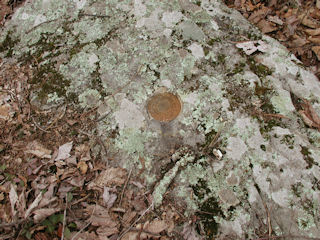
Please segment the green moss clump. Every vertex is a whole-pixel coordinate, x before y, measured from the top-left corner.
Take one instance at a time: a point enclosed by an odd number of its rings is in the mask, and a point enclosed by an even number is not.
[[[218,232],[219,225],[216,221],[214,217],[217,216],[224,216],[223,212],[219,206],[219,205],[218,201],[214,198],[213,197],[208,199],[205,202],[200,205],[200,210],[197,214],[198,219],[199,217],[199,222],[201,223],[206,234],[206,239],[214,239],[214,237]]]
[[[217,234],[219,225],[215,220],[214,216],[221,216],[225,217],[222,210],[221,209],[217,200],[213,197],[206,199],[204,202],[199,205],[199,210],[196,215],[199,219],[199,222],[203,225],[203,230],[207,232],[206,233],[207,239],[213,239],[216,234]],[[193,191],[194,193],[200,200],[206,198],[204,197],[211,193],[210,189],[208,188],[207,183],[203,180],[200,179],[196,185],[192,186]]]
[[[12,57],[13,53],[13,48],[15,45],[15,44],[19,42],[17,39],[12,39],[11,34],[11,32],[8,32],[6,36],[6,37],[2,43],[0,43],[0,52],[8,51],[6,55],[6,57]]]
[[[293,149],[294,147],[294,135],[284,135],[282,139],[279,141],[283,144],[285,144],[290,148],[288,149]]]
[[[216,43],[221,42],[223,41],[219,38],[212,38],[208,40],[207,43],[209,46],[212,46]]]
[[[66,97],[66,90],[69,85],[70,85],[70,81],[66,80],[63,76],[63,75],[58,72],[53,68],[53,64],[47,64],[39,67],[32,78],[29,83],[33,85],[33,89],[37,90],[40,101],[45,101],[47,98],[48,94],[52,94],[55,93],[60,97]]]
[[[243,72],[246,65],[244,62],[239,62],[241,63],[237,63],[234,68],[231,72],[226,75],[228,76],[233,76],[235,75]]]
[[[272,74],[272,70],[271,70],[266,66],[262,64],[257,63],[254,59],[253,57],[249,57],[248,60],[248,64],[250,68],[250,70],[256,74],[259,78],[265,78],[267,76]]]
[[[303,156],[304,159],[308,165],[306,168],[307,169],[313,168],[311,167],[314,165],[318,165],[318,163],[314,161],[314,160],[310,155],[312,154],[310,153],[308,148],[304,146],[301,146],[301,151],[300,151]]]

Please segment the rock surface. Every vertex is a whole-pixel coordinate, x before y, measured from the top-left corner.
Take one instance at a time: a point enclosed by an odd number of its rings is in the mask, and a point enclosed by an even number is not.
[[[0,55],[4,64],[10,63],[24,64],[36,58],[35,75],[30,81],[33,85],[32,104],[44,109],[53,108],[62,104],[73,104],[83,109],[97,108],[100,115],[97,130],[102,139],[109,139],[108,151],[113,157],[112,165],[136,169],[134,174],[140,174],[153,191],[155,205],[159,207],[165,201],[174,202],[185,209],[185,215],[208,212],[212,215],[201,214],[201,220],[206,231],[222,239],[255,238],[259,229],[264,233],[268,225],[268,210],[273,231],[277,234],[315,237],[320,236],[319,210],[320,198],[320,135],[318,130],[307,127],[297,109],[304,98],[311,103],[316,112],[320,113],[320,85],[316,77],[302,67],[298,60],[276,41],[263,35],[237,12],[229,9],[217,0],[190,1],[184,0],[148,1],[35,0],[21,7],[6,25],[0,36]],[[183,105],[180,115],[171,122],[158,122],[149,116],[146,107],[149,98],[161,88],[178,95]]]

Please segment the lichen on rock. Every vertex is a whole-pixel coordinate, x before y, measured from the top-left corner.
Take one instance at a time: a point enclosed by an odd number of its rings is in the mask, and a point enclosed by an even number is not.
[[[312,237],[320,236],[318,218],[320,189],[317,183],[320,177],[320,135],[317,129],[307,127],[298,113],[291,96],[310,101],[316,112],[320,113],[320,86],[315,76],[298,65],[296,59],[274,39],[264,36],[237,12],[227,8],[219,0],[189,1],[111,1],[100,3],[96,1],[49,1],[36,0],[27,3],[15,13],[0,35],[0,55],[4,64],[13,58],[21,64],[38,61],[31,96],[42,108],[50,108],[53,102],[71,104],[80,109],[97,108],[101,118],[97,123],[97,132],[102,139],[108,139],[108,154],[113,155],[111,164],[132,169],[134,177],[139,174],[153,191],[154,200],[157,206],[169,202],[182,208],[186,216],[196,214],[210,236],[220,240],[225,236],[235,236],[239,238],[257,238],[254,228],[264,228],[263,223],[266,219],[264,204],[268,205],[273,229],[279,234],[299,233]],[[179,95],[183,106],[179,115],[169,121],[158,121],[148,113],[148,101],[160,87],[166,87],[171,92]],[[250,56],[236,46],[235,42],[258,41],[266,47]],[[48,79],[46,92],[40,89],[43,78]],[[40,93],[47,102],[39,104]],[[219,159],[214,153],[221,153]],[[202,214],[209,211],[211,215]]]

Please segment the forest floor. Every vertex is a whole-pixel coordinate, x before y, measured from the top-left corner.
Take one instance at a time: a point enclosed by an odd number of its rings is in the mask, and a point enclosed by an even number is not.
[[[35,239],[39,240],[68,238],[77,239],[105,239],[109,236],[116,234],[124,239],[170,239],[163,235],[163,230],[173,228],[176,223],[185,223],[180,235],[185,239],[197,239],[192,226],[196,223],[197,217],[187,219],[173,206],[166,206],[161,213],[153,211],[148,205],[151,195],[137,179],[130,179],[130,173],[122,169],[106,167],[102,156],[98,159],[92,157],[93,145],[98,144],[105,148],[100,139],[88,134],[95,126],[96,109],[86,112],[79,112],[70,106],[59,109],[59,114],[48,111],[40,111],[30,105],[29,86],[28,80],[32,74],[32,70],[26,66],[13,65],[9,68],[2,68],[2,60],[0,59],[0,156],[0,232],[0,239]],[[280,41],[310,70],[320,77],[320,1],[278,0],[224,0],[227,5],[238,10],[264,33]],[[0,5],[0,30],[10,18],[15,10],[22,5],[24,1],[10,0],[1,0]],[[146,213],[155,215],[160,214],[163,220],[155,220],[135,225]],[[104,175],[109,187],[105,187],[102,192],[97,190],[100,180],[99,176]],[[141,190],[136,192],[126,188],[129,181]],[[102,210],[99,206],[111,208],[111,214]],[[90,190],[81,187],[85,183],[90,186]],[[49,202],[55,202],[54,207],[48,207]],[[7,100],[8,96],[13,100],[9,104]],[[69,215],[66,223],[66,211]],[[54,191],[55,198],[50,198]],[[59,183],[54,181],[58,177]],[[14,182],[17,188],[12,187]]]

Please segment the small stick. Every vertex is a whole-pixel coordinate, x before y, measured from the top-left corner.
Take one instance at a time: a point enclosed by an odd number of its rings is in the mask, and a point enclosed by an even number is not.
[[[66,221],[66,213],[68,200],[67,197],[67,193],[65,197],[66,202],[64,211],[63,224],[62,229],[62,233],[61,240],[64,240],[64,232]]]
[[[89,221],[84,227],[83,227],[73,236],[71,240],[75,240],[78,235],[93,222],[90,220]],[[89,219],[91,219],[93,215],[94,211],[95,213],[96,206],[96,204],[93,210]]]
[[[126,229],[126,230],[121,233],[117,239],[118,240],[120,240],[126,233],[130,231],[137,222],[140,221],[143,216],[153,207],[154,203],[153,201],[150,206],[146,209],[136,221],[130,225],[130,227]]]
[[[283,238],[296,239],[315,240],[320,240],[320,238],[307,237],[303,236],[287,235],[283,235],[281,236],[271,236],[259,238],[253,239],[254,240],[265,240],[278,239]]]
[[[270,213],[267,206],[265,202],[263,202],[263,204],[267,214],[268,228],[269,237],[271,237],[272,233],[272,228],[271,224]]]
[[[122,191],[121,194],[119,205],[120,207],[122,202],[122,201],[125,189],[126,189],[128,183],[132,172],[132,168],[131,168],[126,181]]]
[[[33,122],[37,128],[44,132],[48,133],[50,132],[40,127],[36,122],[33,117],[31,117]]]
[[[79,16],[87,16],[91,17],[106,18],[110,18],[110,16],[104,15],[98,15],[92,14],[80,13]]]

